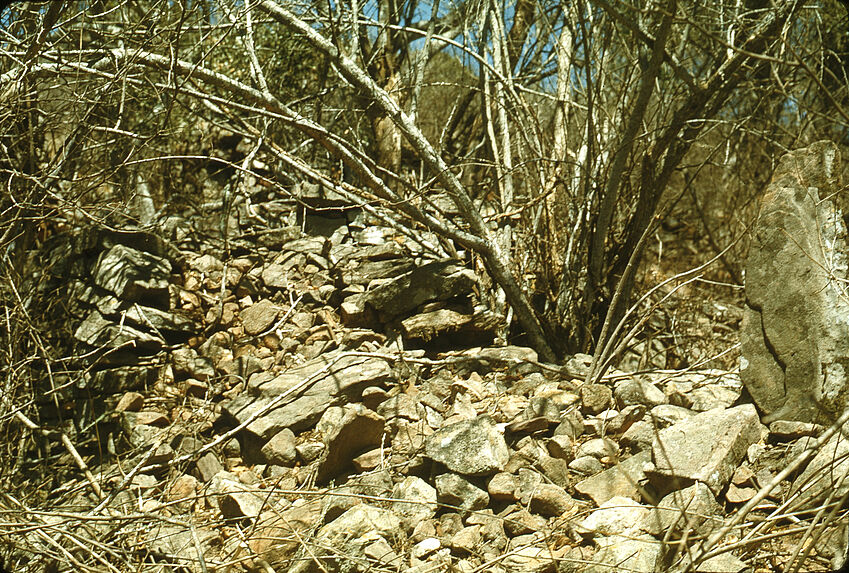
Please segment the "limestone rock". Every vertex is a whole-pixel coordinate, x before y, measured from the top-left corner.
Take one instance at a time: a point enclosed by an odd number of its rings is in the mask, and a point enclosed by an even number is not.
[[[93,279],[95,284],[113,293],[122,301],[145,303],[161,308],[168,308],[169,304],[168,286],[171,269],[169,260],[119,244],[115,244],[99,258],[93,271]]]
[[[660,431],[653,442],[652,455],[656,474],[703,482],[717,495],[730,480],[737,466],[744,457],[749,446],[760,440],[760,425],[756,410],[750,403],[726,410],[718,409],[698,414]]]
[[[487,507],[489,503],[489,496],[487,492],[478,487],[463,477],[452,473],[446,473],[436,477],[435,481],[438,501],[445,504],[456,507],[462,510],[469,511],[481,510]]]
[[[509,451],[503,435],[496,427],[491,418],[487,416],[480,416],[474,419],[459,422],[440,429],[426,439],[426,452],[428,457],[445,465],[449,470],[466,475],[485,475],[495,473],[503,469],[509,458]]]
[[[722,510],[713,493],[704,483],[698,482],[691,486],[671,493],[665,496],[658,504],[645,518],[643,528],[648,532],[659,537],[664,537],[671,528],[678,534],[688,532],[703,535],[707,534],[716,527],[722,524],[721,516]]]
[[[630,498],[615,496],[604,503],[576,526],[576,531],[582,535],[594,537],[616,535],[629,535],[637,531],[642,521],[648,516],[650,509]]]
[[[749,392],[768,422],[780,419],[814,422],[822,418],[821,406],[829,417],[836,418],[849,403],[849,375],[845,365],[849,363],[849,302],[844,293],[847,278],[847,233],[841,212],[830,198],[840,191],[840,154],[836,144],[819,142],[786,155],[782,158],[764,197],[751,244],[746,269],[746,305],[741,333],[741,376]]]
[[[341,417],[327,429],[323,431],[323,439],[326,447],[322,458],[318,465],[316,479],[323,482],[349,469],[353,458],[364,451],[380,445],[384,431],[384,418],[360,404],[349,404],[337,409],[341,411]]]
[[[298,431],[315,424],[328,407],[344,403],[351,399],[360,397],[362,390],[370,386],[385,385],[395,378],[386,361],[378,358],[345,355],[339,352],[331,352],[318,357],[277,376],[263,373],[253,375],[248,384],[250,395],[242,395],[222,404],[223,414],[239,423],[267,407],[281,394],[290,393],[278,406],[248,425],[247,430],[265,442],[285,427]]]
[[[421,478],[413,476],[409,476],[394,486],[392,493],[392,498],[402,500],[393,503],[393,512],[400,517],[410,531],[419,522],[432,518],[436,514],[437,490]]]
[[[599,505],[616,496],[629,497],[633,499],[640,499],[640,482],[647,480],[644,467],[651,460],[651,452],[643,451],[602,472],[592,476],[576,484],[575,489],[579,492],[590,497]]]

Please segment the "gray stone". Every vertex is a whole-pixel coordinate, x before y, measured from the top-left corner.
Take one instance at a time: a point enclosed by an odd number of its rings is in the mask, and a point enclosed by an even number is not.
[[[592,476],[576,484],[575,489],[579,492],[590,497],[598,506],[615,496],[629,497],[633,499],[640,499],[641,482],[646,481],[645,466],[651,461],[651,452],[643,451],[598,474]]]
[[[632,405],[643,405],[650,408],[666,402],[666,397],[664,393],[653,384],[641,377],[635,378],[627,378],[615,386],[614,393],[615,400],[619,408],[623,408]]]
[[[489,416],[480,416],[474,419],[463,421],[442,428],[426,438],[426,455],[432,459],[443,464],[452,471],[467,475],[486,475],[495,473],[503,469],[509,458],[509,451],[503,436]]]
[[[664,496],[658,504],[645,518],[642,526],[645,531],[662,539],[672,529],[677,537],[686,532],[692,534],[703,535],[707,534],[716,527],[722,525],[722,509],[709,487],[703,483],[697,482],[691,486]]]
[[[436,477],[435,481],[437,494],[437,498],[440,503],[459,508],[464,511],[472,511],[484,509],[489,505],[489,496],[487,492],[476,486],[466,479],[456,474],[450,473],[446,473]]]
[[[360,404],[349,404],[337,409],[341,410],[341,418],[332,422],[329,428],[322,429],[322,435],[326,448],[317,469],[316,480],[323,482],[349,469],[353,458],[364,451],[379,446],[382,440],[384,431],[384,418]]]
[[[604,385],[598,384],[590,384],[580,387],[580,395],[583,409],[591,414],[597,414],[605,410],[610,406],[613,394],[610,388]]]
[[[760,440],[760,425],[758,415],[753,405],[747,404],[727,410],[718,409],[701,413],[660,431],[652,444],[652,456],[655,467],[654,473],[663,476],[704,482],[717,495],[730,480],[737,466],[744,457],[749,446]]]
[[[168,259],[134,249],[117,243],[101,255],[93,270],[93,279],[95,284],[113,293],[122,301],[145,303],[161,308],[168,308],[169,304],[168,286],[171,269],[171,264]]]
[[[417,523],[431,518],[436,514],[437,490],[419,477],[409,476],[394,486],[392,493],[392,498],[406,501],[397,501],[392,504],[392,511],[400,517],[407,530],[411,531]]]
[[[591,537],[618,535],[631,535],[638,531],[642,522],[649,514],[650,508],[626,497],[616,496],[606,501],[596,510],[574,527],[580,535]]]
[[[798,477],[794,480],[791,494],[800,494],[800,500],[793,506],[806,505],[811,506],[825,496],[830,495],[832,500],[840,499],[849,489],[849,441],[841,432],[837,432],[823,445]],[[803,437],[800,441],[805,442]]]
[[[599,460],[599,459],[593,456],[580,456],[572,460],[568,463],[568,467],[572,470],[580,474],[587,476],[595,475],[604,470],[604,467]]]
[[[97,311],[92,311],[76,330],[74,334],[75,339],[97,348],[111,349],[124,346],[143,353],[153,353],[165,346],[165,341],[158,336],[141,331],[125,324],[121,325],[107,320]]]
[[[593,563],[582,570],[586,573],[618,573],[622,571],[628,571],[634,573],[653,573],[658,570],[662,555],[662,543],[648,535],[629,537],[614,535],[607,537],[602,537],[595,540],[599,549],[593,557]]]
[[[222,403],[223,414],[239,423],[269,406],[279,395],[290,392],[280,405],[254,421],[245,428],[265,442],[286,426],[296,432],[314,425],[328,407],[345,403],[352,399],[359,399],[363,389],[370,386],[386,385],[394,379],[394,374],[386,361],[378,358],[346,355],[340,352],[329,352],[275,377],[269,374],[262,373],[252,376],[248,385],[250,395],[243,395]]]
[[[241,312],[240,316],[245,332],[250,335],[257,335],[265,331],[273,325],[279,314],[280,308],[268,299],[262,299]]]
[[[297,459],[297,453],[294,433],[288,428],[285,428],[276,434],[262,447],[261,452],[266,463],[270,464],[290,467],[294,465]]]
[[[849,375],[845,365],[849,363],[849,300],[845,295],[845,285],[849,275],[847,271],[847,234],[841,212],[831,199],[841,191],[840,151],[834,143],[822,141],[785,155],[780,161],[766,192],[752,238],[746,268],[746,305],[741,331],[741,377],[754,401],[765,415],[764,422],[785,419],[813,422],[821,419],[823,413],[835,419],[849,404]]]
[[[564,515],[575,507],[575,502],[565,489],[557,485],[549,483],[540,483],[532,490],[529,502],[529,508],[531,512],[539,514],[545,517],[559,517]]]
[[[161,333],[167,333],[194,334],[200,329],[194,321],[173,312],[161,310],[157,308],[144,306],[138,304],[134,304],[125,311],[125,318],[131,323],[147,329],[151,328]]]

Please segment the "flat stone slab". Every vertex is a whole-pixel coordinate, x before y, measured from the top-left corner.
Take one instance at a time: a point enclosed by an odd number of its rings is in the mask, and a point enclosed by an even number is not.
[[[167,259],[117,244],[101,255],[93,271],[94,283],[113,293],[121,300],[144,303],[167,309],[169,302],[168,283],[172,264]]]
[[[754,405],[746,404],[730,409],[717,409],[695,415],[660,431],[652,443],[652,458],[655,467],[654,474],[670,478],[683,478],[689,481],[698,481],[707,485],[716,496],[730,480],[735,470],[745,455],[748,447],[760,440],[760,421]]]
[[[644,466],[651,461],[651,452],[646,450],[638,453],[616,465],[577,483],[574,488],[579,492],[592,498],[595,503],[599,506],[616,496],[627,497],[638,500],[641,496],[639,488],[640,482],[645,481],[646,477]]]
[[[427,456],[434,460],[443,464],[450,470],[465,475],[487,475],[496,473],[502,470],[509,459],[509,450],[503,435],[488,416],[480,416],[470,420],[466,420],[441,428],[428,437],[425,442]]]
[[[265,442],[284,428],[299,431],[313,426],[328,407],[342,404],[360,398],[363,389],[369,386],[384,386],[394,380],[394,374],[385,360],[377,358],[347,355],[340,352],[333,352],[321,356],[277,376],[262,373],[251,377],[248,386],[249,395],[240,396],[221,405],[223,414],[241,423],[265,408],[281,394],[292,390],[291,395],[278,406],[249,424],[246,429]]]

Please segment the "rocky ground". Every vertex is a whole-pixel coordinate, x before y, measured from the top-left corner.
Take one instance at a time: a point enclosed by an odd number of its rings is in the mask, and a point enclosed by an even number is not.
[[[41,394],[43,418],[74,421],[76,444],[51,439],[56,482],[35,513],[21,500],[4,498],[5,563],[11,571],[271,571],[648,572],[680,567],[703,572],[784,571],[792,561],[804,571],[830,570],[840,564],[846,545],[844,529],[824,526],[844,489],[831,488],[830,480],[849,466],[833,459],[849,449],[814,424],[780,421],[764,427],[733,370],[611,370],[597,383],[584,382],[592,358],[577,354],[561,365],[541,363],[531,348],[496,344],[498,321],[477,302],[478,277],[463,262],[439,257],[436,238],[417,240],[305,187],[301,206],[281,201],[239,206],[242,223],[224,263],[221,244],[204,240],[187,219],[170,218],[157,235],[134,231],[97,231],[59,240],[46,253],[46,271],[71,284],[67,297],[82,374],[59,376]]]

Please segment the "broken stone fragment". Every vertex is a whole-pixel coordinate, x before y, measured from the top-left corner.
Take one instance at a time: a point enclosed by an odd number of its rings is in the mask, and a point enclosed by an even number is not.
[[[428,457],[445,465],[449,470],[466,475],[488,475],[502,470],[509,459],[509,450],[502,434],[489,416],[479,416],[475,419],[462,421],[439,429],[426,439],[426,453]]]
[[[113,293],[122,301],[142,303],[161,308],[169,308],[169,295],[168,286],[172,264],[167,259],[117,244],[101,255],[93,270],[93,278],[95,284]]]
[[[749,446],[760,440],[760,425],[758,415],[753,405],[747,404],[726,410],[718,409],[698,414],[660,431],[654,440],[652,448],[652,456],[655,467],[653,474],[660,477],[660,481],[669,482],[670,478],[681,478],[691,481],[699,481],[707,485],[717,495],[729,482],[737,466],[744,457]]]

